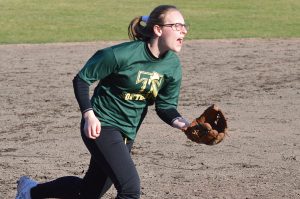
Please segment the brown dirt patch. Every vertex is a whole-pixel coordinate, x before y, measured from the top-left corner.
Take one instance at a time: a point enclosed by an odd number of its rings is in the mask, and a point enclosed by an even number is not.
[[[226,198],[300,198],[300,192],[300,64],[300,39],[280,40],[242,39],[240,40],[209,40],[187,41],[180,55],[183,66],[183,79],[179,110],[185,117],[191,120],[204,110],[209,104],[216,103],[224,110],[228,117],[230,137],[218,146],[198,145],[187,140],[182,133],[161,122],[151,108],[140,131],[133,150],[133,157],[139,171],[142,183],[142,199],[163,198],[167,199]],[[28,175],[41,182],[54,179],[61,176],[72,175],[82,176],[88,165],[89,154],[81,140],[79,133],[80,114],[73,94],[72,79],[90,56],[98,49],[115,44],[117,42],[98,42],[96,43],[79,43],[32,45],[0,45],[0,70],[1,100],[0,157],[0,198],[6,199],[15,197],[17,179],[22,175]],[[115,192],[112,188],[104,198],[112,198]]]

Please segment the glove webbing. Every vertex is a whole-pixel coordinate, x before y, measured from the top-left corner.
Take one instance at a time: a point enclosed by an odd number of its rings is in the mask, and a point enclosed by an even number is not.
[[[196,119],[196,125],[201,128],[198,128],[202,130],[200,132],[203,136],[207,136],[208,134],[212,129],[205,129],[203,125],[201,124],[203,123],[198,123]]]

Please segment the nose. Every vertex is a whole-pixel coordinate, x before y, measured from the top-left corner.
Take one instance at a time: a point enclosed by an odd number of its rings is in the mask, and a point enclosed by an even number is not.
[[[187,34],[188,31],[186,27],[184,26],[183,25],[181,32],[181,34],[185,34],[183,35]]]

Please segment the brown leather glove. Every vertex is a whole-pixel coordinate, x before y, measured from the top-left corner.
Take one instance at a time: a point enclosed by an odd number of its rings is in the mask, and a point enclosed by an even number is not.
[[[214,145],[220,143],[224,138],[227,133],[227,121],[223,113],[220,108],[219,109],[216,105],[212,105],[206,109],[199,117],[193,120],[189,127],[184,130],[183,130],[187,137],[192,141],[208,145]]]

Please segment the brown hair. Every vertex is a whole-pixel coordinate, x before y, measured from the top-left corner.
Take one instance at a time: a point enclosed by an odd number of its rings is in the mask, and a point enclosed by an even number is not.
[[[131,21],[128,27],[128,33],[129,39],[134,40],[136,40],[149,41],[152,37],[154,33],[153,30],[154,25],[157,25],[165,23],[164,22],[165,15],[168,11],[173,10],[178,10],[175,6],[171,5],[161,5],[157,7],[150,13],[148,20],[146,22],[142,20],[142,16],[136,17]]]

